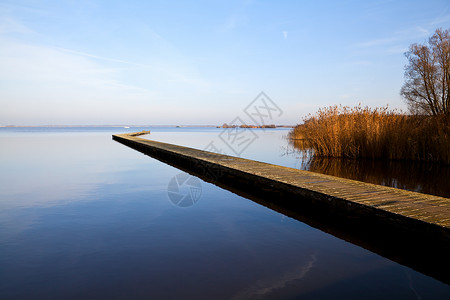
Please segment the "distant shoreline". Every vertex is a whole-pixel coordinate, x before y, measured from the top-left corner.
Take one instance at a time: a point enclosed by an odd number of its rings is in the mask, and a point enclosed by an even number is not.
[[[120,128],[127,127],[131,128],[142,127],[167,127],[180,128],[184,128],[188,127],[189,128],[208,127],[215,128],[223,126],[213,125],[130,125],[124,124],[126,125],[0,125],[0,128],[81,128],[100,128],[98,127],[105,128]],[[275,125],[275,128],[294,128],[296,125]]]

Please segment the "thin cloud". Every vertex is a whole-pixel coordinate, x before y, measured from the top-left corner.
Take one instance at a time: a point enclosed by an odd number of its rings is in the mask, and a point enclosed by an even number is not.
[[[11,88],[2,95],[1,99],[5,101],[15,98],[23,102],[28,103],[36,101],[40,103],[47,103],[52,101],[65,102],[72,106],[83,101],[79,100],[69,104],[72,99],[76,96],[80,99],[108,98],[115,99],[126,94],[132,97],[138,96],[148,98],[149,90],[119,80],[117,70],[100,65],[83,56],[76,55],[50,47],[8,41],[0,38],[0,43],[4,46],[0,47],[0,79],[9,80]],[[26,81],[29,87],[25,89],[19,87]],[[47,99],[41,99],[44,94]]]
[[[446,5],[448,6],[444,9],[442,11],[439,15],[432,20],[430,24],[433,26],[439,25],[440,24],[449,23],[450,21],[450,15],[449,11],[450,5]]]
[[[406,48],[398,45],[404,43],[409,44],[411,40],[415,40],[426,37],[430,35],[430,30],[422,26],[416,26],[400,30],[394,32],[392,36],[384,38],[374,39],[359,43],[356,44],[355,47],[360,48],[385,47],[391,47],[385,52],[392,53],[397,53],[404,50]]]
[[[245,10],[246,10],[248,6],[250,6],[253,1],[254,0],[248,0],[246,1],[245,1],[237,8],[235,10],[225,21],[220,27],[220,31],[225,32],[227,32],[235,29],[239,26],[246,23],[248,19],[247,15],[245,14]]]
[[[286,39],[287,41],[288,36],[288,32],[286,31],[282,31],[282,33],[285,41]]]
[[[445,14],[447,15],[442,15],[435,18],[431,23],[431,25],[437,25],[441,24],[448,23],[450,22],[450,14]]]
[[[430,35],[430,30],[422,26],[415,26],[401,30],[395,32],[395,36],[399,37],[399,39],[406,40],[417,39],[425,37]]]
[[[54,49],[58,49],[62,51],[74,54],[81,56],[98,59],[111,62],[115,62],[125,64],[142,67],[153,67],[150,65],[137,63],[119,59],[110,58],[96,55],[88,53],[78,51],[64,48],[57,47]]]
[[[1,16],[0,19],[0,34],[19,33],[23,34],[32,32],[31,30],[20,22],[13,18],[9,17]]]
[[[417,26],[416,28],[419,33],[425,35],[429,35],[430,33],[430,31],[420,26]]]
[[[356,44],[357,47],[364,48],[379,46],[390,44],[390,43],[395,42],[399,39],[396,38],[383,38],[379,39],[375,39],[360,43]]]
[[[371,61],[367,60],[356,60],[354,61],[350,61],[345,65],[359,65],[364,66],[371,65],[372,63]]]
[[[393,54],[404,53],[408,51],[408,48],[404,46],[396,45],[398,46],[393,46],[388,49],[387,50],[386,52],[390,54]]]

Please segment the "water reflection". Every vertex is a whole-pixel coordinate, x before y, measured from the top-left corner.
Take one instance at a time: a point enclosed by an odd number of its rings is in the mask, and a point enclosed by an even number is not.
[[[110,140],[111,134],[125,131],[117,129],[33,129],[34,132],[0,129],[0,273],[0,299],[220,299],[245,298],[288,299],[296,298],[309,299],[365,299],[395,299],[412,297],[411,285],[423,297],[434,299],[449,298],[450,287],[439,281],[307,225],[217,186],[202,181],[202,198],[194,205],[184,209],[172,205],[167,193],[168,182],[181,171]],[[244,153],[250,158],[290,166],[296,161],[294,156],[280,156],[279,145],[287,141],[281,138],[283,131],[260,132],[261,138]],[[175,134],[172,128],[151,128],[152,135],[172,138],[182,144],[185,138],[198,147],[205,145],[221,131],[214,129],[181,129]]]
[[[406,190],[429,194],[450,198],[450,187],[449,183],[450,173],[450,166],[433,163],[428,164],[424,163],[387,160],[355,159],[317,157],[312,155],[312,151],[308,149],[302,140],[295,140],[290,142],[291,147],[296,151],[290,151],[289,153],[301,159],[300,169],[371,183],[398,188]]]
[[[309,272],[314,266],[316,262],[317,258],[317,253],[312,253],[305,263],[299,266],[293,266],[291,271],[290,270],[285,273],[278,274],[274,274],[270,277],[266,279],[262,279],[258,281],[253,285],[241,291],[234,296],[233,299],[252,299],[266,297],[278,290],[286,288],[289,285],[301,280],[307,276]],[[308,290],[305,286],[303,290]]]

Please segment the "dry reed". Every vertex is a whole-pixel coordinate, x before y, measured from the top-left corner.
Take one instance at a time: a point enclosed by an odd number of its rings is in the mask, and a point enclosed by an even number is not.
[[[294,140],[294,144],[301,148],[312,148],[315,156],[330,157],[361,158],[375,158],[437,162],[450,164],[450,120],[448,116],[410,116],[394,110],[390,110],[386,107],[372,109],[367,107],[363,108],[359,106],[353,108],[338,106],[334,106],[318,110],[316,115],[305,118],[304,123],[295,127],[288,136]]]

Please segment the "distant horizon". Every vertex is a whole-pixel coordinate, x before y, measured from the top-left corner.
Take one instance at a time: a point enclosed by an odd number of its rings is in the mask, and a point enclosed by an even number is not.
[[[200,125],[202,124],[194,125],[173,124],[169,125],[153,125],[145,124],[141,125],[137,124],[119,124],[113,125],[106,124],[98,125],[94,125],[89,125],[0,125],[0,128],[26,128],[31,127],[29,128],[36,127],[131,127],[186,127],[222,127],[222,125]],[[293,127],[296,125],[286,125],[282,124],[280,125],[274,124],[275,126],[280,128],[283,127]],[[247,124],[251,126],[257,126],[252,124]],[[232,125],[234,124],[229,124]]]

